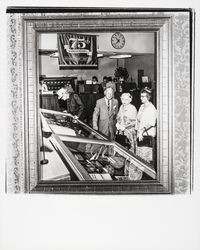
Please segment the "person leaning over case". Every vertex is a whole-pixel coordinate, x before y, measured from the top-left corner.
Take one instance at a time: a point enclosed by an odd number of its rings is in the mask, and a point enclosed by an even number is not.
[[[59,104],[61,111],[69,113],[81,119],[83,118],[84,106],[78,94],[74,93],[74,91],[72,87],[70,82],[66,82],[68,83],[65,83],[63,88],[62,88],[57,91],[58,99]]]
[[[114,94],[113,88],[111,87],[107,87],[104,92],[104,97],[96,101],[96,106],[93,113],[93,127],[96,131],[97,130],[107,136],[111,139],[114,139],[115,135],[116,113],[117,115],[118,109],[118,100],[113,98]]]
[[[151,163],[153,159],[153,145],[156,134],[156,127],[157,111],[155,107],[150,100],[152,91],[147,87],[141,90],[140,95],[140,96],[142,104],[139,109],[137,116],[136,124],[137,136],[137,155],[138,155],[142,158]]]
[[[129,93],[123,93],[121,96],[122,105],[120,106],[119,111],[117,115],[117,120],[116,129],[117,127],[116,136],[116,141],[126,147],[130,150],[135,153],[136,151],[136,134],[135,127],[136,121],[137,111],[134,105],[131,104],[132,98],[131,94]]]

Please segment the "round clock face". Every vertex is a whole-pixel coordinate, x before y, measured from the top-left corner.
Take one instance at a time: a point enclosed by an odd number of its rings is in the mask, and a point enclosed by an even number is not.
[[[122,33],[118,32],[117,32],[113,34],[111,38],[111,43],[114,48],[119,49],[123,48],[125,44],[125,38]]]

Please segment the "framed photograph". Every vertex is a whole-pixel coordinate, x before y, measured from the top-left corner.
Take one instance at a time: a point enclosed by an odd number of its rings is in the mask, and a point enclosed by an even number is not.
[[[144,83],[148,83],[149,79],[148,80],[148,76],[143,76],[142,79],[143,84]]]
[[[10,193],[117,194],[169,194],[188,193],[192,192],[193,168],[193,101],[194,81],[193,77],[194,33],[194,12],[190,9],[144,9],[122,8],[43,8],[7,7],[8,77],[8,120],[9,138],[6,171],[6,192]],[[108,89],[112,89],[111,105],[106,98]],[[108,123],[108,132],[103,128]],[[74,106],[78,102],[78,109]],[[131,111],[127,111],[129,106]]]

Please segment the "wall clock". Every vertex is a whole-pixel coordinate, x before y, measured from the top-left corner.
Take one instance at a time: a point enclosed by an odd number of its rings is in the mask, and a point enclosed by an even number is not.
[[[114,48],[119,49],[123,48],[125,44],[125,38],[123,34],[119,32],[117,32],[113,34],[111,38],[111,43]]]

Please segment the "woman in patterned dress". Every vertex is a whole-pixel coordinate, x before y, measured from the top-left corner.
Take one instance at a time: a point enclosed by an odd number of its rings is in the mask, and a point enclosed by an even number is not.
[[[136,136],[135,127],[136,121],[137,111],[134,105],[131,104],[132,98],[132,96],[128,93],[123,93],[121,96],[122,105],[120,107],[119,111],[117,115],[117,122],[116,126],[117,130],[116,135],[117,133],[116,139],[119,143],[126,147],[130,150],[135,153],[136,151]]]

